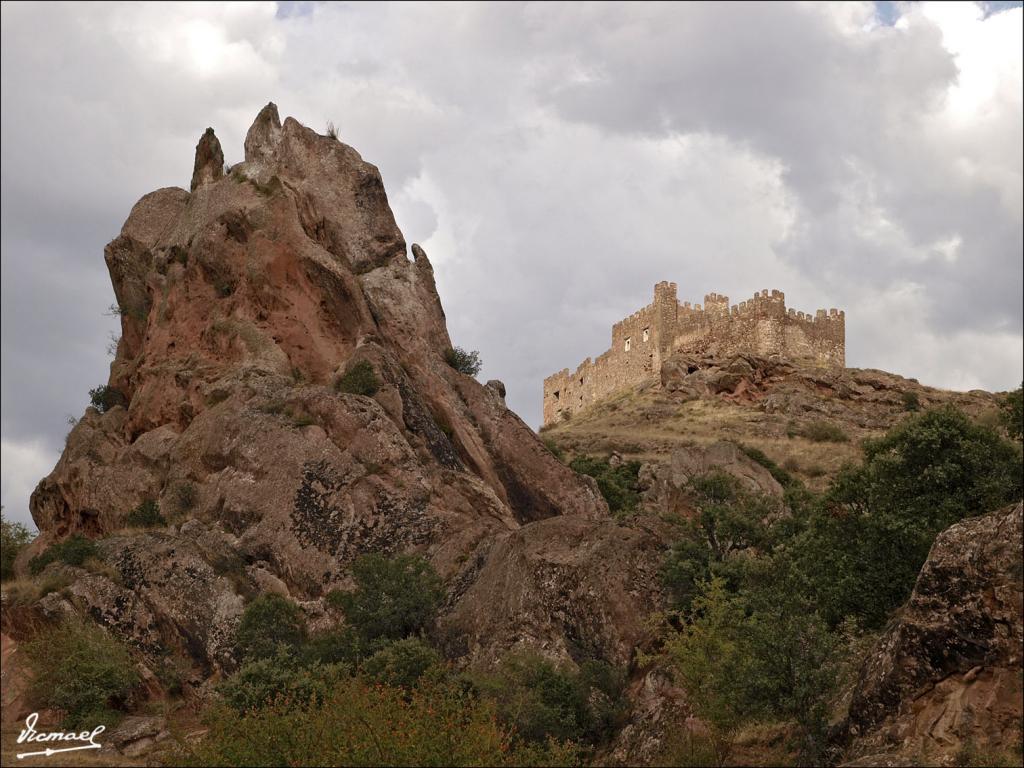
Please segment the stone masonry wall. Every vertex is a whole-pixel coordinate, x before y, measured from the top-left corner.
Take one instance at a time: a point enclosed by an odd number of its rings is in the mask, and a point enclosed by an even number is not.
[[[835,309],[819,309],[814,316],[786,308],[784,294],[777,290],[762,290],[751,299],[730,306],[728,297],[713,293],[705,296],[704,305],[678,302],[676,283],[662,282],[655,285],[653,302],[612,326],[612,347],[595,359],[588,358],[573,371],[565,369],[544,379],[543,419],[546,425],[572,414],[620,389],[658,377],[662,361],[674,352],[681,351],[723,357],[739,353],[748,353],[764,356],[776,355],[825,367],[845,366],[845,313]]]

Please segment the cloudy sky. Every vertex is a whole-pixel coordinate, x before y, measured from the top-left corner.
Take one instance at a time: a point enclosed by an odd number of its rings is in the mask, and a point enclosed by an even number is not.
[[[241,159],[245,130],[266,101],[320,131],[332,120],[343,139],[380,167],[399,224],[409,242],[423,243],[434,264],[454,343],[482,351],[485,378],[505,380],[511,406],[535,427],[539,423],[543,376],[607,349],[612,323],[650,301],[654,282],[676,280],[682,300],[698,301],[714,290],[741,301],[762,288],[781,288],[796,309],[846,308],[848,365],[881,368],[953,389],[1016,387],[1022,379],[1022,14],[1019,4],[524,4],[192,3],[183,5],[23,4],[2,4],[2,503],[10,516],[28,521],[27,495],[58,459],[70,416],[82,415],[89,388],[106,381],[108,337],[118,324],[104,312],[113,299],[101,252],[139,197],[154,188],[189,183],[195,144],[206,125],[215,127],[229,163]]]

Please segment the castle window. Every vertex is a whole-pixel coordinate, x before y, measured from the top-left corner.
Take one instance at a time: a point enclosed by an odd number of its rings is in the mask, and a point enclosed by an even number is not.
[[[631,348],[631,337],[627,337],[625,340],[624,346],[624,350],[625,352],[629,352]]]
[[[584,379],[582,376],[579,381],[579,384],[582,385],[584,384]]]
[[[645,343],[649,341],[649,328],[644,328],[643,331],[643,342],[646,342]]]
[[[556,390],[553,394],[555,400],[558,401],[560,396],[560,392]]]

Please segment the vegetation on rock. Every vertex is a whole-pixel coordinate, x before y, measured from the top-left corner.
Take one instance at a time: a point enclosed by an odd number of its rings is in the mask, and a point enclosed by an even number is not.
[[[413,555],[399,555],[390,559],[380,554],[368,554],[360,557],[352,564],[352,573],[357,588],[351,592],[333,592],[328,596],[329,602],[344,613],[347,622],[365,641],[398,640],[418,634],[429,627],[433,621],[444,595],[443,585],[432,566],[421,557]]]
[[[340,392],[371,397],[376,394],[380,387],[380,383],[371,364],[366,360],[355,362],[336,383],[336,389]]]
[[[14,563],[20,551],[34,539],[34,534],[23,524],[5,519],[0,510],[0,580],[7,580],[14,577]]]
[[[41,573],[46,566],[54,562],[61,562],[67,565],[76,566],[81,566],[88,560],[99,555],[94,541],[76,533],[63,541],[54,543],[41,553],[31,558],[28,564],[29,571],[33,576]]]
[[[476,376],[482,368],[482,362],[478,351],[467,351],[460,347],[455,347],[446,350],[444,357],[447,364],[460,373],[471,376]]]
[[[32,675],[30,696],[37,707],[55,709],[62,713],[64,726],[73,729],[110,722],[117,717],[116,710],[123,708],[139,678],[128,650],[120,643],[95,624],[70,620],[26,643],[24,649]]]
[[[128,404],[122,392],[113,387],[108,385],[101,385],[97,387],[89,390],[90,403],[99,413],[104,413],[116,406],[124,406]]]
[[[575,471],[594,478],[612,513],[621,518],[634,512],[639,502],[638,474],[641,464],[636,461],[625,461],[613,466],[609,459],[582,455],[572,459],[568,465]]]

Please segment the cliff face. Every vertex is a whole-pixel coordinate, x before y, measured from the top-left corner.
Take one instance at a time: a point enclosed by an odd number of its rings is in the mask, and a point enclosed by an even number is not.
[[[907,760],[897,764],[945,763],[965,747],[1006,751],[1020,743],[1022,714],[1022,648],[1024,644],[1024,565],[1022,561],[1022,508],[1019,504],[956,524],[938,536],[919,575],[913,594],[882,635],[861,671],[844,726],[854,742],[853,752],[864,755],[854,765],[891,765],[896,757]]]
[[[198,143],[191,189],[160,189],[141,198],[104,254],[121,312],[122,333],[109,381],[111,407],[102,413],[90,407],[72,431],[58,464],[32,495],[31,512],[43,535],[33,550],[77,532],[96,538],[116,577],[83,573],[70,590],[90,614],[153,654],[176,647],[207,667],[230,663],[233,630],[245,591],[282,590],[301,602],[312,619],[329,622],[321,598],[327,590],[348,585],[349,563],[364,552],[422,551],[451,585],[444,625],[454,654],[488,657],[522,641],[568,655],[579,647],[628,661],[639,621],[615,625],[620,613],[638,616],[656,600],[653,559],[660,545],[648,532],[621,539],[597,490],[554,458],[521,420],[506,408],[499,387],[485,387],[444,362],[450,342],[429,259],[416,244],[409,259],[377,169],[337,139],[316,134],[269,105],[261,111],[245,139],[245,160],[224,174],[222,151],[212,129]],[[554,582],[576,583],[591,566],[586,557],[615,558],[623,567],[601,570],[585,588],[599,618],[562,616],[572,590],[554,590]],[[156,501],[171,526],[162,530],[125,532],[126,515],[146,501]],[[337,380],[359,362],[369,363],[379,386],[372,396],[338,392]],[[634,605],[608,605],[642,586],[645,597]],[[533,618],[528,627],[519,621],[524,599]],[[540,584],[538,574],[546,570],[558,577]]]

